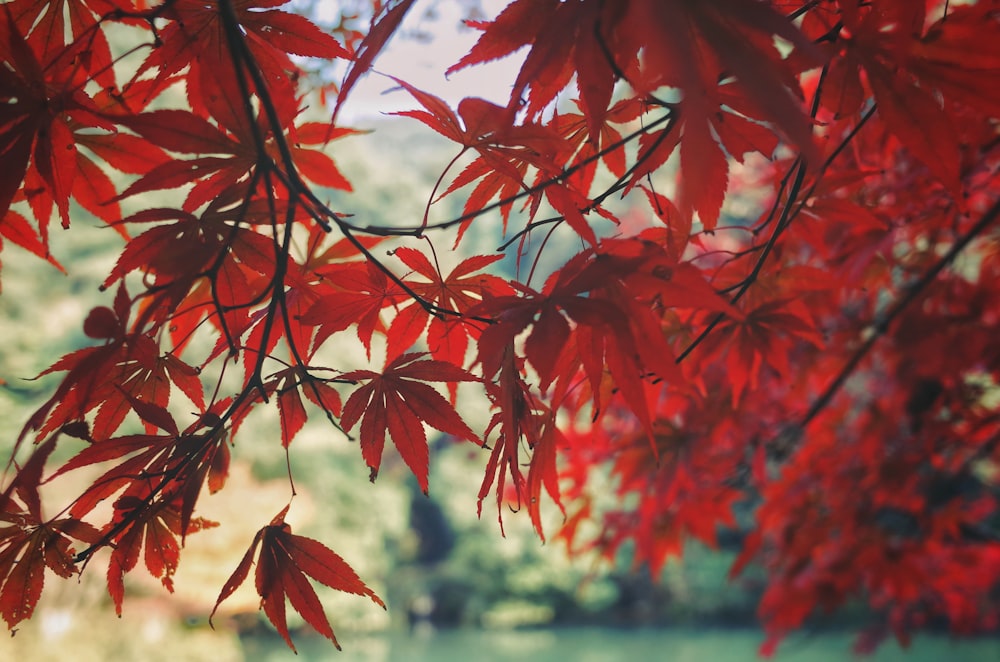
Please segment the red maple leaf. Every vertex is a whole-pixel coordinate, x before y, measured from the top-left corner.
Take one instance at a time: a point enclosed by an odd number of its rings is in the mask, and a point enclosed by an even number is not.
[[[340,375],[341,379],[369,382],[354,391],[345,403],[341,423],[345,430],[349,430],[361,419],[361,448],[363,457],[371,472],[372,481],[376,478],[381,462],[386,432],[417,479],[422,491],[428,492],[428,450],[424,424],[456,437],[479,443],[478,438],[444,397],[427,384],[428,381],[449,382],[477,381],[476,377],[453,364],[435,360],[421,360],[423,353],[402,354],[388,362],[382,373],[366,370],[357,370]]]
[[[427,281],[407,279],[406,283],[425,302],[433,304],[444,312],[432,318],[425,307],[416,302],[403,309],[392,322],[388,335],[388,356],[395,356],[409,348],[424,331],[430,318],[428,342],[431,355],[436,359],[458,365],[464,364],[469,339],[479,336],[478,326],[463,319],[463,315],[480,303],[485,295],[497,296],[512,291],[502,279],[486,273],[475,273],[503,258],[503,255],[468,257],[460,263],[445,278],[424,254],[414,249],[402,247],[393,253]]]
[[[841,27],[849,32],[849,37],[842,36],[835,44],[844,52],[831,69],[830,89],[820,100],[839,117],[851,117],[856,113],[870,90],[887,130],[928,167],[935,177],[957,197],[961,192],[960,176],[961,156],[958,138],[963,117],[954,111],[956,106],[964,106],[994,118],[1000,111],[1000,97],[991,86],[982,87],[981,80],[999,74],[997,40],[1000,36],[1000,23],[987,7],[960,7],[925,30],[925,8],[923,3],[883,2],[877,11],[844,10]]]
[[[173,76],[189,66],[193,69],[190,78],[212,75],[217,86],[222,86],[227,97],[239,98],[234,66],[231,59],[222,55],[228,52],[224,23],[217,8],[196,0],[177,0],[158,12],[159,17],[170,21],[159,33],[160,46],[152,51],[137,71],[133,81],[141,81],[140,76],[149,71],[156,72],[153,89],[148,93],[155,96],[171,82]],[[326,58],[349,58],[350,54],[342,45],[303,16],[271,8],[286,4],[287,0],[237,0],[231,4],[239,28],[246,38],[247,47],[254,55],[256,62],[273,87],[274,97],[282,99],[294,98],[295,90],[288,73],[297,71],[288,54]],[[204,100],[196,97],[199,106]]]
[[[534,117],[553,101],[558,93],[569,83],[575,73],[591,141],[596,141],[601,130],[616,80],[615,64],[608,59],[608,53],[616,51],[617,40],[613,31],[603,29],[620,19],[622,8],[613,4],[589,3],[574,4],[548,0],[519,0],[510,4],[491,22],[474,22],[469,25],[482,29],[483,33],[475,46],[457,63],[448,69],[448,74],[471,65],[504,57],[527,45],[531,48],[520,70],[511,94],[512,107],[527,92],[527,112]]]
[[[339,263],[317,269],[316,273],[322,277],[324,285],[315,289],[319,297],[301,317],[301,323],[318,327],[313,345],[318,346],[331,335],[355,325],[358,337],[370,355],[372,336],[376,329],[382,328],[381,309],[408,301],[410,296],[392,280],[387,275],[383,269],[369,261],[363,264],[358,262]]]
[[[377,604],[385,608],[384,602],[365,584],[342,558],[317,541],[292,533],[291,527],[283,520],[288,510],[287,505],[268,525],[259,530],[245,555],[222,589],[212,613],[246,580],[258,548],[260,548],[255,575],[255,587],[261,598],[261,607],[291,649],[295,650],[289,633],[285,612],[285,597],[311,627],[340,647],[319,600],[309,581],[310,577],[324,585],[339,591],[368,597]]]
[[[95,170],[88,158],[77,154],[76,129],[114,131],[114,125],[102,117],[96,103],[82,90],[86,72],[72,63],[73,49],[39,55],[23,35],[22,29],[14,20],[6,4],[0,21],[0,59],[3,63],[0,79],[0,152],[9,168],[0,180],[0,216],[5,215],[14,196],[25,179],[41,184],[28,199],[38,223],[43,246],[48,244],[47,226],[52,204],[56,206],[64,226],[69,226],[69,199],[78,193],[85,206],[96,209],[96,197],[110,192],[106,178],[100,173],[90,189],[86,182],[77,182],[80,177]]]
[[[140,497],[141,490],[129,490],[115,502],[115,522],[128,522],[115,538],[107,574],[108,590],[119,616],[121,616],[125,590],[124,575],[135,568],[142,552],[145,567],[151,576],[158,578],[168,591],[173,592],[173,576],[178,566],[181,546],[181,538],[185,533],[213,527],[218,524],[199,518],[185,522],[177,505],[166,500],[150,504],[148,498]]]
[[[301,430],[308,417],[300,395],[302,395],[322,409],[331,420],[341,415],[341,401],[339,393],[328,384],[311,375],[303,367],[290,367],[273,374],[263,385],[264,393],[276,395],[281,431],[282,445],[287,448],[296,434]]]
[[[73,517],[41,522],[28,513],[5,511],[0,513],[0,615],[11,629],[22,621],[31,617],[44,587],[45,568],[64,578],[72,576],[77,570],[74,555],[73,541],[77,540],[89,544],[98,543],[101,534],[92,526]]]
[[[475,150],[478,156],[462,170],[439,197],[443,197],[480,179],[466,203],[465,212],[484,207],[496,194],[505,200],[527,187],[528,167],[536,168],[539,180],[553,177],[561,172],[561,164],[565,159],[567,146],[553,129],[537,123],[514,124],[512,115],[508,110],[479,98],[466,98],[459,103],[457,116],[442,99],[418,89],[402,80],[394,79],[423,106],[424,110],[401,111],[395,114],[415,118],[463,147],[462,153],[469,149]],[[541,195],[540,191],[529,196],[533,209],[537,208]],[[511,202],[502,206],[505,223],[512,206]],[[469,224],[471,219],[461,225],[459,238]]]

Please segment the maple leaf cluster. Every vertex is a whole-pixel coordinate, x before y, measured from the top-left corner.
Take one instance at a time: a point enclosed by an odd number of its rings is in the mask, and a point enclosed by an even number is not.
[[[223,490],[240,425],[255,408],[277,407],[281,450],[288,453],[310,416],[357,434],[362,458],[375,481],[389,440],[425,492],[431,489],[427,428],[484,449],[479,505],[494,496],[499,514],[524,506],[540,538],[554,533],[574,553],[599,552],[611,560],[626,543],[655,574],[692,539],[716,547],[720,528],[747,529],[733,575],[755,562],[768,579],[759,609],[770,648],[812,616],[861,597],[873,608],[868,643],[890,631],[900,638],[941,618],[962,634],[1000,628],[1000,414],[1000,250],[1000,87],[1000,10],[995,2],[680,0],[514,0],[492,21],[469,21],[481,37],[448,72],[524,52],[507,105],[467,97],[455,106],[396,77],[416,108],[398,113],[443,135],[457,151],[417,222],[401,225],[333,212],[324,197],[337,188],[348,202],[354,185],[331,157],[354,131],[337,123],[338,112],[416,2],[374,0],[367,31],[346,20],[324,29],[275,0],[11,1],[0,16],[0,237],[58,266],[48,249],[51,218],[69,227],[74,203],[121,233],[125,247],[102,285],[114,298],[88,314],[82,328],[95,343],[62,357],[43,373],[63,376],[51,397],[29,419],[15,445],[0,496],[0,613],[10,628],[32,615],[47,571],[72,577],[100,550],[109,550],[108,590],[120,612],[127,574],[142,564],[170,590],[186,535],[215,525],[195,516],[201,493]],[[342,559],[320,542],[292,533],[284,509],[259,531],[218,599],[225,600],[253,573],[262,609],[291,647],[285,600],[317,631],[337,643],[310,580],[383,603]],[[303,117],[311,91],[305,62],[335,60],[347,69],[326,122]],[[54,516],[41,499],[49,482],[93,464],[104,473]],[[438,261],[441,239],[461,246],[471,233],[497,237],[497,254],[466,256],[445,274]],[[324,348],[348,336],[361,341],[367,364],[332,364]],[[487,421],[463,417],[461,401],[478,393],[491,406]],[[465,199],[461,217],[438,220],[434,203],[455,195]],[[125,54],[112,48],[124,27],[141,41]],[[168,192],[172,206],[140,207],[152,192]],[[73,455],[54,470],[46,466],[57,445]],[[543,501],[562,511],[561,524],[547,523]],[[590,480],[606,468],[615,494]],[[499,262],[508,252],[516,257],[515,278]],[[176,396],[198,410],[180,420]]]

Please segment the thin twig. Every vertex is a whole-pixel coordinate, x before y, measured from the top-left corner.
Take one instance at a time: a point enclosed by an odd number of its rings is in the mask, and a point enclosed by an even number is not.
[[[814,402],[799,424],[799,429],[804,429],[832,400],[880,338],[886,334],[893,321],[903,312],[972,241],[1000,216],[1000,199],[983,216],[976,224],[960,237],[947,253],[943,256],[917,280],[907,287],[904,295],[883,315],[878,318],[871,327],[872,333],[851,357],[838,374]]]

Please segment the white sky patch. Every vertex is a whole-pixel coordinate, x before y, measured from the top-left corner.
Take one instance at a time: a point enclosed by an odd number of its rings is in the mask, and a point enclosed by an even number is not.
[[[388,78],[375,72],[393,76],[445,100],[454,109],[464,97],[479,97],[500,105],[507,105],[510,91],[527,49],[523,49],[510,57],[480,65],[469,67],[446,77],[445,71],[464,56],[478,40],[481,32],[467,27],[462,22],[467,12],[463,4],[452,0],[433,3],[417,3],[409,12],[400,29],[375,61],[374,69],[358,82],[341,111],[339,123],[347,124],[389,113],[421,107],[412,97]],[[482,0],[481,5],[484,16],[491,20],[508,4],[510,0]],[[427,39],[411,37],[413,34],[427,35]],[[337,3],[329,3],[333,9]]]

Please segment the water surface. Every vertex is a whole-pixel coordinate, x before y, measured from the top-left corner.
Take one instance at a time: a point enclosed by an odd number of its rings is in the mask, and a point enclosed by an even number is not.
[[[280,640],[244,640],[247,659],[268,662],[283,660],[346,662],[609,662],[748,662],[760,660],[757,651],[763,640],[762,632],[747,630],[679,630],[571,628],[556,630],[515,631],[490,631],[464,630],[370,636],[339,636],[343,651],[338,653],[326,640],[295,638],[299,653],[296,657]],[[1000,662],[1000,638],[969,640],[952,640],[946,635],[926,635],[915,637],[910,647],[904,650],[893,640],[886,641],[872,656],[859,658],[852,653],[854,633],[823,633],[795,635],[784,642],[773,659],[782,662],[830,662],[859,659],[881,662]]]

